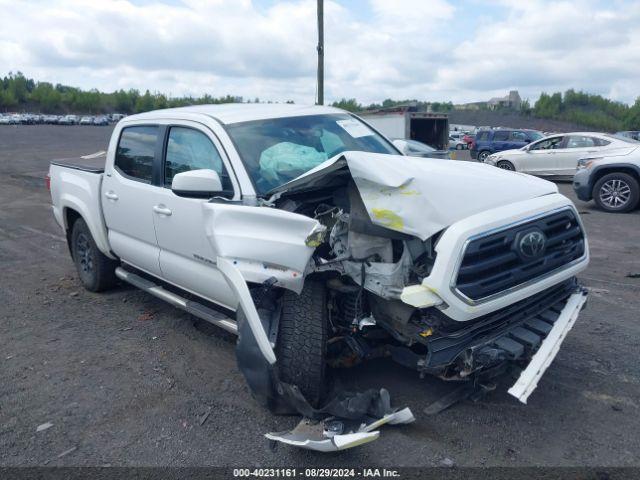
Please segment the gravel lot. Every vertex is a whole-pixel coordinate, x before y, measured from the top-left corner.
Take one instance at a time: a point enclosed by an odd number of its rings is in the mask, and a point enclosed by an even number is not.
[[[111,127],[0,126],[0,407],[0,465],[116,465],[337,466],[348,465],[431,466],[440,464],[519,466],[633,466],[640,465],[640,374],[637,367],[640,348],[640,279],[627,276],[640,273],[640,212],[618,216],[597,211],[592,204],[578,203],[590,237],[592,263],[581,279],[591,290],[589,304],[526,407],[506,394],[506,383],[481,403],[463,402],[432,418],[422,414],[422,409],[452,388],[436,379],[423,379],[390,361],[379,361],[335,374],[347,388],[387,387],[396,405],[409,405],[417,416],[415,425],[384,428],[378,442],[332,456],[285,448],[271,449],[261,435],[295,425],[297,418],[273,416],[254,402],[235,363],[233,338],[196,322],[194,318],[134,289],[123,286],[106,294],[92,294],[80,288],[63,237],[49,210],[50,198],[42,182],[49,160],[106,149]],[[560,184],[562,192],[575,199],[569,184]],[[48,422],[53,425],[39,432],[37,427]]]

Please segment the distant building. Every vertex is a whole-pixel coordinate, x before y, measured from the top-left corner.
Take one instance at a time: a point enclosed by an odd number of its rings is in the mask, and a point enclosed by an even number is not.
[[[492,109],[505,108],[516,110],[520,110],[522,100],[517,90],[511,90],[507,96],[503,97],[495,97],[490,99],[487,103],[488,108]]]
[[[518,91],[516,90],[511,90],[508,95],[501,97],[492,97],[489,101],[481,102],[474,102],[463,104],[458,104],[454,105],[454,110],[474,111],[486,109],[495,110],[505,108],[515,110],[520,110],[522,101]]]

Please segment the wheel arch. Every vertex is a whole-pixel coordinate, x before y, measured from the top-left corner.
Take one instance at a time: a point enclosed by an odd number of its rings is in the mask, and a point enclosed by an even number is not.
[[[62,216],[63,224],[69,248],[71,247],[70,242],[72,230],[73,226],[77,220],[81,218],[86,223],[97,246],[103,254],[112,259],[118,259],[111,250],[108,241],[106,228],[100,219],[98,225],[96,222],[85,208],[81,205],[64,198],[62,210]]]
[[[631,176],[640,183],[640,168],[630,164],[608,164],[596,167],[590,176],[589,181],[589,189],[592,191],[597,181],[606,175],[613,173],[625,173]]]

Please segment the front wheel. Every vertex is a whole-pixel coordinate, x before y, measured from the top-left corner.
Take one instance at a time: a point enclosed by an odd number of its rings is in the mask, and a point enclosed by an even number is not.
[[[500,160],[502,161],[497,162],[496,166],[501,169],[507,170],[510,171],[515,171],[515,169],[514,165],[510,162],[505,160]]]
[[[297,386],[310,404],[316,408],[322,400],[325,389],[327,331],[328,320],[327,315],[327,295],[324,283],[313,280],[307,280],[300,295],[288,290],[283,294],[281,315],[278,328],[278,337],[276,345],[276,353],[280,376],[283,381]]]
[[[71,236],[71,250],[73,259],[81,282],[86,290],[97,292],[109,289],[116,284],[115,268],[117,267],[117,262],[104,255],[98,248],[85,221],[81,217],[73,224]]]
[[[479,161],[484,163],[487,158],[490,154],[490,152],[485,150],[486,151],[481,151],[478,155],[478,159]]]
[[[640,188],[637,180],[633,177],[625,173],[611,173],[604,176],[598,180],[594,186],[592,194],[597,205],[602,209],[608,212],[619,213],[625,213],[634,209],[638,204],[640,196]]]

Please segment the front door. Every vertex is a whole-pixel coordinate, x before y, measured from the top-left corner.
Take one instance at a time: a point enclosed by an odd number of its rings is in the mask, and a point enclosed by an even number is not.
[[[221,149],[215,136],[203,128],[191,124],[176,126],[168,126],[162,170],[163,187],[159,188],[155,196],[153,216],[160,250],[160,266],[165,280],[209,300],[235,310],[237,301],[227,282],[216,266],[217,255],[206,235],[206,226],[204,218],[204,205],[214,205],[205,198],[188,198],[174,194],[171,190],[171,182],[177,173],[200,169],[213,169],[219,174],[224,191],[223,195],[232,198],[234,194],[234,186],[220,154]],[[222,197],[219,202],[228,203]]]
[[[106,163],[114,165],[104,173],[101,195],[101,202],[111,248],[123,261],[156,276],[160,276],[159,250],[154,227],[154,218],[152,209],[156,198],[158,187],[152,184],[154,161],[159,143],[159,126],[129,126],[122,129],[115,153],[114,161]]]
[[[553,136],[538,141],[530,145],[523,156],[523,160],[524,172],[534,175],[546,176],[553,175],[557,168],[557,154],[564,141],[564,136]]]

